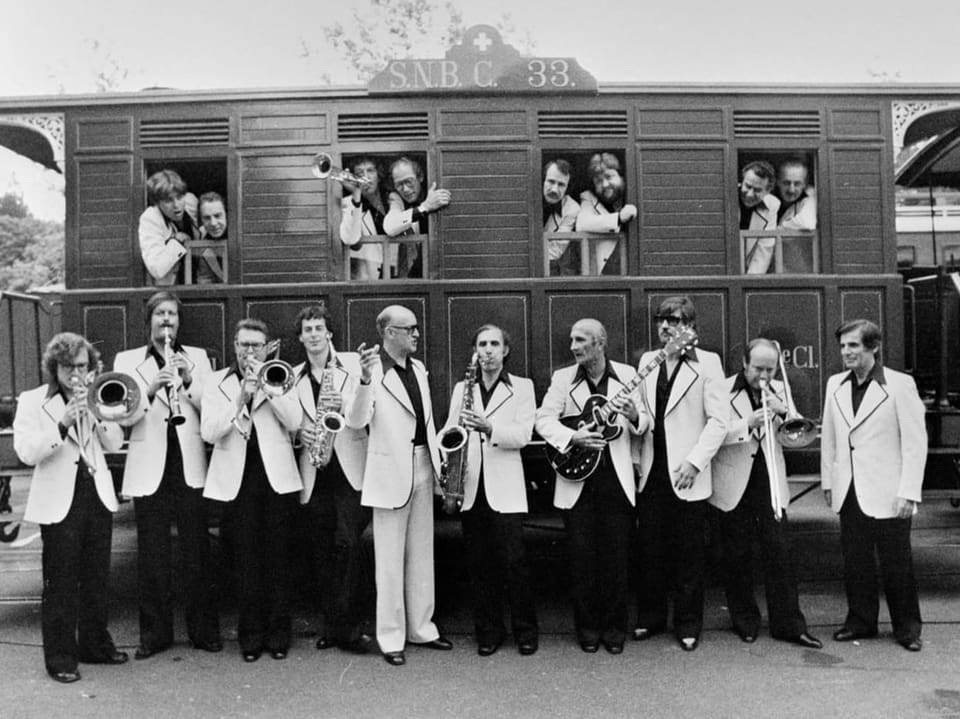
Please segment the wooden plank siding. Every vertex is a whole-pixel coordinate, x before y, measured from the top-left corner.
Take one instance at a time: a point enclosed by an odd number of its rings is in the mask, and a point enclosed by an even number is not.
[[[529,180],[530,154],[526,148],[485,150],[443,148],[440,153],[443,186],[451,191],[451,205],[440,214],[441,266],[444,279],[509,278],[525,277],[531,275],[530,214]]]
[[[75,159],[76,178],[73,227],[76,233],[75,237],[67,238],[67,242],[74,245],[76,262],[74,278],[68,278],[69,286],[88,288],[102,287],[108,288],[129,286],[131,278],[131,267],[134,257],[137,217],[133,216],[131,194],[133,182],[133,158],[79,158]]]
[[[671,147],[641,144],[638,149],[640,190],[638,207],[640,221],[639,275],[720,275],[727,273],[725,232],[726,224],[725,199],[730,175],[726,168],[725,151],[723,147]]]
[[[883,209],[881,168],[883,153],[881,147],[832,147],[830,151],[830,164],[832,169],[831,194],[834,269],[839,274],[854,274],[878,271],[883,265]]]
[[[242,194],[240,202],[240,264],[241,282],[245,284],[266,283],[289,283],[330,279],[334,264],[331,260],[329,240],[327,182],[318,180],[311,175],[311,155],[304,154],[241,156],[240,171]]]

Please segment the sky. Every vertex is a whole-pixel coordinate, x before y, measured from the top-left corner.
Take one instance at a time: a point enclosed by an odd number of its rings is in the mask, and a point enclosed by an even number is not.
[[[579,0],[451,0],[461,9],[465,24],[496,23],[508,12],[517,40],[528,34],[539,55],[573,57],[601,82],[841,82],[960,83],[960,1],[818,0],[737,4],[715,0]],[[362,13],[372,0],[272,0],[268,3],[170,0],[156,4],[116,0],[11,0],[4,9],[0,38],[0,96],[94,92],[98,72],[105,71],[122,91],[156,86],[189,89],[320,85],[324,72],[340,83],[347,77],[342,60],[326,49],[322,28],[335,22],[352,24],[354,9]],[[62,181],[57,175],[0,148],[0,194],[17,188],[35,215],[47,219],[63,219]],[[437,43],[416,56],[439,57],[445,49]]]

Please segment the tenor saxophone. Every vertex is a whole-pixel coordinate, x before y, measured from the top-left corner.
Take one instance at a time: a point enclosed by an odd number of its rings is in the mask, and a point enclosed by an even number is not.
[[[325,368],[322,372],[320,397],[318,398],[316,412],[314,420],[315,436],[313,443],[309,446],[309,458],[312,466],[320,468],[327,466],[331,459],[336,435],[341,432],[345,424],[344,417],[337,411],[333,405],[325,404],[320,400],[324,395],[328,395],[334,391],[333,376],[333,369]]]
[[[473,389],[476,382],[478,355],[474,352],[467,367],[464,378],[464,388],[460,415],[457,425],[445,429],[438,437],[442,457],[440,483],[444,499],[444,509],[450,515],[459,510],[464,498],[464,486],[467,469],[467,445],[469,438],[469,431],[464,424],[464,411],[473,410]]]

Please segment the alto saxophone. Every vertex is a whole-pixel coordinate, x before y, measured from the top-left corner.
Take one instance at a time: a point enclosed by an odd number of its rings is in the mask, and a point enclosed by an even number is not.
[[[474,351],[465,373],[461,412],[457,425],[448,428],[441,432],[438,438],[442,456],[440,484],[444,499],[444,509],[449,514],[455,513],[462,504],[464,496],[464,486],[467,468],[467,451],[466,446],[469,439],[469,430],[465,427],[463,412],[473,409],[473,389],[476,382],[478,356]]]
[[[314,420],[314,428],[315,434],[313,443],[309,447],[309,458],[312,466],[320,468],[327,466],[331,459],[336,435],[343,429],[345,422],[344,418],[331,404],[324,404],[321,397],[328,395],[334,391],[333,378],[333,369],[325,368],[322,372],[320,397],[318,397],[316,412]]]

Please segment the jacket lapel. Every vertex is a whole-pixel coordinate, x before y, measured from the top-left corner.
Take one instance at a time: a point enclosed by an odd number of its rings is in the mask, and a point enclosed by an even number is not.
[[[582,411],[590,394],[588,384],[581,378],[577,383],[572,386],[569,392],[569,396],[577,411]]]
[[[392,371],[387,371],[383,376],[381,382],[383,387],[408,412],[412,415],[416,415],[409,397],[403,384],[396,372]]]
[[[148,387],[152,383],[159,371],[159,367],[153,356],[149,355],[135,368],[138,375]],[[167,391],[158,391],[155,398],[161,400],[159,401],[166,406],[170,405]]]
[[[514,395],[512,387],[507,385],[503,382],[499,382],[496,386],[485,410],[485,416],[489,418],[507,401]],[[480,407],[480,393],[479,384],[474,388],[475,396],[475,406]]]
[[[851,431],[857,428],[864,422],[888,399],[889,395],[884,386],[875,381],[871,381],[867,388],[862,401],[856,413],[853,418],[853,422],[851,426]],[[851,388],[851,397],[852,395],[852,386]]]
[[[677,406],[699,377],[699,373],[693,365],[696,364],[688,359],[681,362],[675,378],[664,414],[665,417]],[[654,397],[657,388],[654,384]]]

